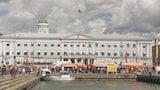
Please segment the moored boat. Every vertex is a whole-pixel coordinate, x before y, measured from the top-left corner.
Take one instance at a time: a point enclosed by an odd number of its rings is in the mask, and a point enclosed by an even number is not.
[[[41,80],[46,81],[47,80],[51,80],[51,71],[48,69],[42,69],[41,72],[41,78],[40,76]]]
[[[60,74],[61,75],[55,76],[51,76],[52,80],[59,81],[70,81],[75,80],[75,77],[72,77],[69,72],[65,71],[61,71]]]

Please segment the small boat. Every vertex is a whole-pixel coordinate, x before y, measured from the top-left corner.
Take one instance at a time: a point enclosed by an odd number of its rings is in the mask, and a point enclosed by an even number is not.
[[[69,72],[65,71],[60,71],[60,75],[56,76],[51,76],[52,80],[59,81],[70,81],[75,80],[75,77],[72,77]]]
[[[41,78],[40,76],[41,80],[45,81],[50,80],[51,80],[51,71],[48,69],[41,69]]]

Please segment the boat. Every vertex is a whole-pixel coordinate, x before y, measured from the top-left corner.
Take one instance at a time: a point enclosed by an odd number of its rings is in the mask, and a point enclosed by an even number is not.
[[[46,81],[51,80],[51,71],[48,69],[41,69],[41,75],[40,79],[43,81]]]
[[[52,80],[57,81],[70,81],[75,80],[75,77],[72,77],[69,72],[65,71],[60,71],[60,75],[55,75],[51,76]]]

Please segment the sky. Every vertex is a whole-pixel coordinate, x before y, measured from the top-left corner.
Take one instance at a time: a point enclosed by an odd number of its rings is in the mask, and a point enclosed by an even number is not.
[[[6,34],[8,33],[31,32],[37,32],[37,25],[39,20],[43,18],[44,18],[48,21],[49,25],[49,32],[54,33],[73,33],[78,32],[88,34],[92,34],[119,33],[133,33],[144,34],[148,36],[154,36],[155,34],[160,32],[160,0],[0,0],[0,33]],[[77,12],[80,10],[82,12]]]

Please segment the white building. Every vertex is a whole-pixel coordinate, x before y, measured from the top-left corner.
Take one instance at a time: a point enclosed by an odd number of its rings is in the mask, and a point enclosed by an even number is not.
[[[125,63],[126,61],[125,57],[127,56],[127,61],[130,62],[134,62],[151,64],[152,62],[152,48],[153,40],[147,38],[134,35],[126,34],[125,35],[113,33],[113,34],[94,35],[84,34],[66,34],[52,33],[48,33],[48,22],[46,21],[40,21],[38,25],[38,33],[21,33],[9,34],[0,36],[0,65],[4,64],[8,64],[11,65],[16,63],[17,64],[21,64],[25,62],[26,61],[33,63],[50,63],[56,65],[60,64],[59,63],[59,62],[64,63],[68,61],[72,61],[74,63],[81,61],[86,64],[92,64],[94,61],[109,62]]]

